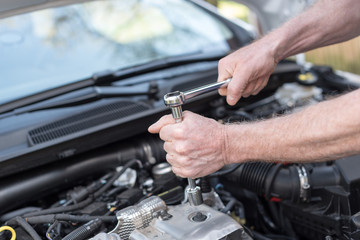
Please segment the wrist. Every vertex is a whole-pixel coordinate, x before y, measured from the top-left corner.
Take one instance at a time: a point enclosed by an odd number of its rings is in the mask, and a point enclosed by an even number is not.
[[[286,29],[278,29],[268,34],[265,45],[266,43],[268,47],[268,52],[269,54],[272,58],[275,64],[278,64],[281,60],[286,58],[288,57],[286,45],[287,42],[286,37],[287,36]]]
[[[257,145],[256,144],[256,135],[255,137],[256,132],[252,132],[253,129],[252,124],[243,123],[241,124],[232,124],[224,125],[224,149],[225,155],[224,159],[225,159],[224,163],[227,164],[238,163],[250,161],[258,159],[256,155],[259,152],[255,149]]]

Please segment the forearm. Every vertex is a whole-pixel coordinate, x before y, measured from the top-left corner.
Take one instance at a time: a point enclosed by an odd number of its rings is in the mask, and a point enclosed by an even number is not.
[[[226,126],[226,143],[228,163],[258,160],[271,161],[294,161],[298,162],[315,161],[321,161],[331,159],[336,159],[341,157],[360,153],[360,89],[353,92],[332,100],[323,102],[307,108],[300,112],[277,118],[255,123]]]
[[[343,0],[339,1],[333,0],[319,0],[315,5],[303,13],[287,22],[280,28],[267,35],[264,40],[273,47],[274,57],[277,62],[284,58],[303,52],[320,47],[348,40],[360,34],[360,30],[359,26],[360,22],[360,1],[356,0]]]

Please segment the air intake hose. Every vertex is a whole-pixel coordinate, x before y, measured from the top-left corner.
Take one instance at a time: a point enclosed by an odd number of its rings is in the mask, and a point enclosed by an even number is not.
[[[337,185],[340,181],[339,173],[335,165],[328,166],[323,164],[321,165],[306,164],[302,165],[287,165],[259,162],[243,163],[237,170],[230,174],[224,176],[224,180],[231,183],[235,183],[236,187],[241,187],[254,192],[261,196],[270,199],[274,197],[284,200],[290,200],[295,202],[300,200],[305,201],[309,200],[312,189],[320,187]]]

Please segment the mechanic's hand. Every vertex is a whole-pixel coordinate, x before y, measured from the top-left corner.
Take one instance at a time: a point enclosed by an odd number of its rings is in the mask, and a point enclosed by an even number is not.
[[[167,153],[166,158],[168,162],[172,165],[172,169],[175,174],[182,177],[190,177],[195,178],[205,176],[218,170],[224,166],[226,157],[225,149],[225,125],[219,123],[212,119],[206,118],[186,110],[183,114],[183,121],[180,123],[175,123],[175,121],[171,115],[164,116],[158,121],[149,127],[149,132],[154,133],[159,133],[161,139],[165,141],[164,148]]]
[[[219,75],[218,76],[218,81],[223,81],[228,78],[232,78],[232,81],[228,84],[227,88],[219,88],[219,94],[223,96],[227,96],[227,101],[229,105],[235,105],[241,97],[247,97],[251,95],[256,95],[259,91],[265,87],[271,74],[274,70],[277,63],[276,63],[274,55],[268,44],[264,43],[260,40],[240,49],[233,53],[223,58],[219,61],[218,68]]]

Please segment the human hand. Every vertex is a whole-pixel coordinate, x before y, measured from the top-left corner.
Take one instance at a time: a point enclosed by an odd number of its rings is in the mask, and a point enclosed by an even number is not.
[[[225,126],[212,119],[206,118],[186,110],[183,114],[183,121],[179,123],[175,123],[175,121],[171,115],[164,116],[158,121],[152,125],[148,129],[150,133],[159,133],[161,139],[165,141],[164,148],[167,153],[166,160],[172,165],[172,169],[175,174],[182,177],[191,177],[193,178],[205,176],[216,171],[224,166],[226,162],[225,141]]]
[[[275,69],[277,62],[271,49],[270,45],[265,42],[259,40],[247,46],[242,48],[220,60],[218,66],[218,82],[223,81],[228,78],[232,78],[231,82],[228,84],[227,88],[219,88],[219,94],[223,96],[227,96],[227,101],[229,105],[235,105],[241,97],[246,97],[258,94],[266,85],[271,74]]]

